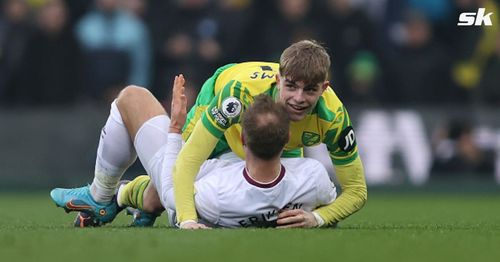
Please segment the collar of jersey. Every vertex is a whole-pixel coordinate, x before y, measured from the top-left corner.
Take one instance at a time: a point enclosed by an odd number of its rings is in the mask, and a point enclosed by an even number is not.
[[[280,172],[279,174],[277,178],[276,178],[272,181],[268,183],[262,183],[258,181],[257,181],[248,174],[246,166],[243,170],[243,175],[246,181],[250,184],[257,187],[262,188],[271,188],[275,186],[284,178],[285,172],[285,168],[282,164],[281,167]]]
[[[276,103],[278,100],[277,95],[278,97],[278,90],[277,85],[278,84],[274,83],[269,90],[269,94],[273,99]]]

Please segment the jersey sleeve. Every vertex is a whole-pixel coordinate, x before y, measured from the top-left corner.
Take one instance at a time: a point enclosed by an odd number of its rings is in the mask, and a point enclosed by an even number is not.
[[[211,101],[201,118],[201,120],[205,128],[215,137],[221,137],[226,129],[235,124],[240,122],[243,112],[249,105],[253,99],[252,98],[246,88],[243,87],[240,81],[231,80],[225,85]]]
[[[231,164],[232,162],[225,160],[214,158],[215,159],[210,159],[204,162],[199,171],[197,175],[196,180],[197,181],[201,179],[212,172],[213,172],[218,169],[225,167]]]
[[[356,139],[353,127],[348,114],[344,106],[340,106],[336,111],[336,116],[333,121],[330,125],[323,141],[326,145],[330,155],[330,157],[334,165],[344,165],[348,164],[358,157],[358,151]]]
[[[358,155],[358,157],[348,164],[343,166],[335,166],[336,174],[337,178],[342,189],[342,192],[338,198],[332,203],[315,210],[325,222],[325,225],[331,225],[342,220],[361,209],[367,201],[367,190],[362,163]]]
[[[194,197],[194,184],[195,178],[202,164],[209,156],[220,138],[212,135],[204,126],[201,122],[198,122],[194,128],[191,136],[182,149],[179,154],[173,170],[173,176],[174,194],[177,217],[177,221],[180,223],[187,220],[197,220],[197,216],[195,208]]]
[[[324,142],[328,149],[330,157],[334,165],[337,179],[342,190],[342,192],[336,200],[330,204],[319,208],[315,211],[324,219],[326,225],[331,225],[342,220],[361,209],[364,205],[367,199],[367,190],[362,163],[358,154],[358,150],[354,131],[347,111],[344,106],[340,106],[336,112],[336,116],[325,136]]]

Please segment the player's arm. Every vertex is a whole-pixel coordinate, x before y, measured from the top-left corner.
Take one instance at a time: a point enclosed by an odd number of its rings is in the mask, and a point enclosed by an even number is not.
[[[367,199],[367,190],[362,163],[358,155],[355,160],[348,164],[335,167],[337,178],[342,189],[342,192],[338,198],[332,203],[317,209],[314,212],[320,216],[325,225],[331,225],[344,219],[357,211],[363,207]]]
[[[214,148],[219,138],[214,136],[205,128],[201,122],[198,122],[193,131],[190,138],[179,153],[178,157],[173,170],[173,178],[175,203],[179,225],[181,227],[190,222],[197,222],[197,217],[193,199],[194,191],[194,180],[199,169],[203,162],[207,159]]]
[[[345,108],[342,108],[342,113],[338,114],[326,136],[324,142],[326,144],[335,168],[337,179],[342,190],[342,192],[336,200],[330,204],[317,209],[313,211],[323,219],[325,225],[331,225],[344,219],[362,208],[367,200],[367,188],[362,163],[359,156],[354,132],[349,117]]]
[[[188,223],[192,224],[197,222],[197,216],[193,197],[194,193],[194,181],[201,165],[208,158],[215,147],[219,139],[223,134],[225,130],[235,123],[239,122],[241,113],[243,109],[244,104],[240,101],[241,95],[239,82],[234,81],[230,81],[213,99],[195,126],[189,138],[179,154],[173,172],[174,194],[177,213],[177,219],[181,227]]]

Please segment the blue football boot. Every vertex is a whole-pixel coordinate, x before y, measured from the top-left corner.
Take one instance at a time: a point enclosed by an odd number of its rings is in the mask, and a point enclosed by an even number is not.
[[[57,206],[63,208],[68,213],[72,211],[78,211],[88,214],[94,221],[95,225],[102,225],[111,222],[116,217],[120,210],[117,203],[116,198],[114,198],[110,203],[104,204],[97,203],[92,197],[90,193],[90,186],[85,186],[79,188],[69,189],[57,188],[52,190],[50,193],[51,198]]]
[[[130,207],[127,207],[126,210],[127,215],[132,215],[133,219],[131,225],[133,227],[151,227],[153,226],[155,222],[157,217],[161,215],[161,213],[148,213],[138,209]]]
[[[81,227],[79,228],[90,227],[95,227],[99,226],[99,225],[94,218],[90,215],[84,212],[79,212],[75,219],[74,224],[75,227]]]
[[[84,227],[96,227],[101,225],[96,220],[96,219],[89,214],[83,211],[78,213],[74,221],[74,226],[77,227],[83,228]],[[123,185],[125,185],[131,181],[129,180],[120,180],[116,190],[118,193],[118,189]],[[121,212],[124,208],[122,207],[118,207],[117,214]],[[116,201],[116,194],[113,198],[113,201]]]

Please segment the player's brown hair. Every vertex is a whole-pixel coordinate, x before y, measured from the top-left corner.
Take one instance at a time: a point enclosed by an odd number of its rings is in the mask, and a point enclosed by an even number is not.
[[[330,57],[324,47],[320,44],[313,40],[303,40],[293,44],[284,50],[280,58],[280,66],[279,71],[281,76],[290,78],[293,81],[303,81],[307,84],[316,84],[327,80],[330,64]]]
[[[269,160],[280,155],[282,150],[289,139],[289,118],[284,105],[274,102],[271,97],[262,94],[255,97],[254,103],[247,109],[243,115],[242,124],[242,131],[245,144],[254,155],[259,158],[265,160]]]

